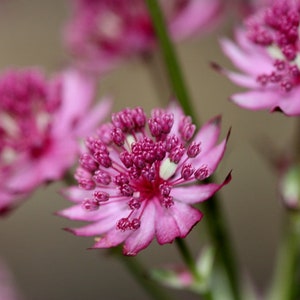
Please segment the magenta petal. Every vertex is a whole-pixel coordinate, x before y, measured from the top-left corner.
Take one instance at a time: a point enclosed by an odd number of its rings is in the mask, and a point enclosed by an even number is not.
[[[202,219],[203,215],[200,211],[184,203],[182,203],[178,201],[176,201],[176,203],[170,208],[170,212],[173,216],[176,222],[180,232],[180,236],[178,237],[184,238],[190,231],[193,227],[197,223]]]
[[[224,4],[222,0],[189,0],[186,6],[183,10],[172,22],[170,27],[170,31],[174,38],[178,40],[192,35],[197,32],[206,32],[211,26],[216,24],[220,17]]]
[[[111,230],[115,230],[118,219],[119,221],[119,217],[118,215],[114,215],[103,219],[99,221],[95,221],[94,223],[78,228],[72,228],[67,230],[78,236],[95,236],[103,234],[110,231]]]
[[[75,203],[80,203],[86,198],[92,198],[93,194],[93,191],[88,191],[80,188],[76,186],[71,186],[71,187],[63,189],[61,192],[63,196],[65,196],[69,200]]]
[[[195,160],[194,165],[195,169],[201,168],[204,166],[206,167],[208,172],[207,177],[208,177],[215,171],[224,155],[226,148],[227,142],[227,138],[226,138],[218,145],[205,154],[200,156]]]
[[[267,73],[271,71],[273,66],[271,60],[266,59],[266,55],[260,55],[260,51],[252,52],[246,52],[230,40],[226,39],[221,39],[221,46],[224,52],[230,59],[236,67],[249,74],[255,76],[262,73]]]
[[[174,117],[174,121],[173,126],[171,130],[170,134],[177,134],[179,126],[180,120],[181,122],[181,117],[183,116],[183,112],[182,109],[177,102],[178,101],[172,101],[169,105],[167,109],[168,114],[169,113],[172,113]]]
[[[194,138],[194,141],[202,143],[200,144],[201,152],[199,153],[203,154],[210,150],[216,143],[218,140],[220,133],[220,129],[221,117],[217,116],[208,121],[206,124],[204,124]]]
[[[65,134],[66,131],[69,131],[82,116],[87,110],[90,105],[94,95],[94,80],[89,76],[79,72],[75,70],[68,70],[63,74],[62,99],[63,97],[62,105],[59,112],[56,117],[56,121],[53,123],[55,127],[53,130],[58,135]]]
[[[232,72],[227,70],[223,70],[223,73],[234,83],[242,87],[255,89],[260,88],[261,88],[261,86],[258,82],[255,77],[237,73],[236,72]]]
[[[99,212],[97,211],[85,211],[81,204],[79,205],[75,205],[60,211],[55,214],[62,217],[65,217],[72,220],[85,221],[97,221],[99,218]]]
[[[86,136],[92,131],[96,128],[97,124],[99,124],[104,121],[103,120],[108,114],[111,109],[112,103],[111,99],[107,98],[106,98],[98,100],[101,101],[96,105],[93,108],[86,116],[84,120],[79,124],[78,125],[78,129],[76,129],[76,135],[81,137]]]
[[[295,87],[286,97],[282,97],[276,106],[285,114],[289,116],[296,116],[300,115],[300,99],[299,97],[300,87]]]
[[[148,202],[141,219],[141,227],[131,234],[126,240],[124,245],[123,252],[125,255],[134,256],[140,251],[145,248],[150,244],[154,237],[155,231],[155,217],[156,219],[155,204],[152,202]]]
[[[235,94],[231,97],[232,101],[236,103],[238,105],[244,108],[255,110],[269,109],[270,108],[276,106],[281,95],[279,91],[267,90],[253,90],[255,91],[251,91]]]
[[[180,231],[170,209],[166,209],[162,207],[159,203],[156,203],[157,216],[160,216],[156,218],[155,223],[156,237],[159,244],[171,243],[175,238],[181,236]]]
[[[119,230],[115,227],[112,229],[106,234],[102,237],[101,237],[99,241],[96,242],[93,246],[93,248],[109,248],[114,247],[124,242],[132,232],[133,231],[123,231]]]
[[[189,204],[193,204],[201,202],[206,200],[213,196],[213,195],[225,185],[229,183],[231,180],[231,175],[229,172],[229,174],[226,178],[223,183],[219,184],[213,183],[184,187],[177,187],[173,188],[173,193],[176,200]]]

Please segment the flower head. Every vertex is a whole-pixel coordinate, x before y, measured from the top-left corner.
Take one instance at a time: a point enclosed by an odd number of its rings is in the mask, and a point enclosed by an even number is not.
[[[112,122],[100,127],[97,134],[86,140],[87,151],[80,157],[80,164],[75,175],[79,186],[70,187],[64,193],[75,205],[60,212],[57,214],[71,219],[91,222],[91,224],[80,228],[68,230],[79,236],[98,236],[94,248],[109,248],[124,243],[123,253],[127,255],[135,255],[141,250],[148,246],[155,236],[159,244],[171,243],[177,236],[183,238],[189,233],[193,226],[201,220],[202,213],[191,206],[209,198],[225,184],[230,181],[230,176],[221,184],[199,184],[214,172],[223,156],[225,150],[227,138],[216,146],[220,131],[220,118],[216,118],[207,123],[193,138],[196,129],[190,118],[184,115],[176,104],[166,110],[158,109],[153,110],[151,117],[147,118],[142,108],[127,109],[112,115]]]
[[[109,102],[100,103],[93,114],[88,112],[93,96],[93,82],[76,71],[70,70],[60,74],[48,81],[40,70],[34,69],[25,69],[23,70],[10,70],[2,74],[0,78],[0,212],[5,213],[13,207],[30,192],[41,184],[52,180],[56,180],[62,177],[64,173],[74,162],[78,152],[77,139],[81,136],[85,137],[88,132],[93,129],[106,113],[109,107]]]
[[[97,72],[102,72],[112,68],[117,63],[122,59],[145,53],[152,49],[155,43],[155,36],[150,17],[147,11],[146,5],[143,0],[72,0],[73,10],[72,16],[66,27],[64,38],[67,47],[80,65]],[[192,35],[196,33],[207,31],[218,20],[224,6],[223,1],[217,0],[172,0],[170,1],[161,1],[171,35],[178,40]]]
[[[268,7],[264,7],[245,20],[245,28],[237,30],[236,35],[237,45],[225,38],[222,42],[222,47],[224,52],[232,61],[244,74],[240,74],[224,70],[223,71],[231,80],[237,84],[250,89],[249,91],[236,94],[231,97],[234,102],[245,108],[256,110],[267,109],[271,111],[281,111],[287,115],[292,116],[300,114],[300,102],[299,98],[300,88],[300,46],[299,32],[300,10],[300,2],[292,0],[274,0]]]

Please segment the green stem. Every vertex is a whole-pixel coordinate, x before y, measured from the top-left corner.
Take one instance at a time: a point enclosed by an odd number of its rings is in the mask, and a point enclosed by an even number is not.
[[[139,284],[147,293],[152,299],[157,300],[170,300],[170,299],[166,294],[156,283],[149,279],[147,275],[147,271],[142,265],[136,257],[130,257],[122,255],[120,251],[121,251],[120,247],[116,247],[116,248],[111,249],[111,253],[118,257],[118,258],[123,264]]]
[[[157,0],[145,0],[148,6],[149,12],[151,16],[155,30],[160,46],[161,51],[163,56],[172,89],[177,99],[181,105],[184,111],[187,115],[191,116],[193,120],[196,120],[194,112],[196,111],[192,107],[189,99],[190,99],[177,57],[174,48],[167,32],[163,16]]]
[[[184,240],[180,238],[176,238],[176,240],[175,240],[179,251],[186,265],[192,274],[195,280],[198,281],[198,280],[201,281],[201,277],[196,267],[196,263],[193,258]]]
[[[201,282],[202,278],[197,269],[197,264],[194,260],[192,255],[187,245],[183,239],[179,238],[178,237],[175,241],[178,249],[186,265],[193,276],[195,282]],[[201,293],[205,300],[213,300],[213,297],[209,289]]]
[[[175,94],[185,113],[193,118],[194,123],[196,123],[195,110],[192,106],[178,60],[173,46],[167,31],[163,15],[157,0],[145,0],[154,25],[155,30],[159,43],[169,77],[171,87],[175,93]],[[233,299],[237,300],[241,299],[238,281],[237,270],[230,243],[225,222],[224,223],[222,212],[218,205],[218,202],[215,196],[206,203],[205,211],[207,216],[208,229],[216,249],[218,250],[218,256],[223,264],[226,273],[228,277]]]
[[[206,217],[206,221],[209,231],[212,242],[215,246],[216,250],[216,261],[220,261],[223,265],[227,276],[231,291],[233,299],[239,300],[243,298],[240,295],[239,284],[239,280],[237,276],[236,263],[233,256],[233,252],[228,233],[226,229],[226,225],[223,218],[221,209],[218,204],[217,197],[214,195],[210,200],[205,203],[204,209],[204,213]]]
[[[275,276],[271,292],[269,299],[272,300],[295,300],[299,299],[300,295],[300,226],[300,215],[296,212],[289,212],[288,219],[285,225],[284,235],[282,244],[278,256],[277,267]]]

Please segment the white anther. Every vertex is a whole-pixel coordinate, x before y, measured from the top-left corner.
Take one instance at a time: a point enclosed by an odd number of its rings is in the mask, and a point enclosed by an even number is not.
[[[169,179],[171,177],[175,174],[177,168],[177,164],[176,164],[169,159],[170,158],[165,158],[162,162],[160,166],[159,172],[160,178],[161,178],[165,180]]]

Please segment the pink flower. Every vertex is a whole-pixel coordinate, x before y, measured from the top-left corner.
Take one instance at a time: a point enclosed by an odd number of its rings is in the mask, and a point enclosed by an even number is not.
[[[222,39],[222,48],[225,53],[243,74],[222,70],[233,82],[250,90],[235,94],[231,97],[232,101],[244,108],[255,110],[267,109],[271,111],[280,111],[289,116],[300,115],[300,64],[299,47],[300,43],[299,34],[300,6],[299,1],[287,0],[275,0],[269,7],[260,9],[257,13],[248,18],[245,23],[245,28],[236,31],[236,44],[226,39]]]
[[[21,297],[15,286],[15,281],[14,283],[13,277],[10,271],[7,267],[5,263],[1,260],[0,263],[0,299],[7,300],[19,300],[22,298]]]
[[[64,38],[67,47],[80,65],[93,71],[102,72],[110,69],[123,59],[139,54],[143,54],[152,49],[155,43],[155,36],[153,27],[145,4],[143,0],[133,0],[129,1],[123,0],[72,0],[72,15],[66,27]],[[224,1],[218,0],[172,0],[170,1],[161,1],[167,20],[170,32],[174,39],[179,40],[198,33],[202,33],[206,31],[219,20],[224,5]]]
[[[108,101],[104,101],[96,106],[93,111],[89,111],[94,92],[92,80],[73,70],[66,71],[47,81],[41,71],[36,69],[25,69],[23,70],[11,70],[4,73],[0,78],[0,212],[4,213],[10,210],[22,199],[40,185],[49,181],[60,179],[68,168],[72,166],[77,156],[78,150],[77,140],[80,136],[84,137],[92,130],[108,111],[110,105]]]
[[[155,236],[159,244],[171,243],[176,237],[184,238],[201,219],[203,213],[191,206],[208,199],[224,185],[230,181],[230,174],[222,184],[208,183],[198,184],[207,178],[214,172],[223,156],[226,147],[227,139],[216,145],[220,132],[220,117],[215,118],[204,125],[192,140],[196,128],[190,118],[184,115],[178,105],[173,105],[166,110],[154,109],[149,120],[141,108],[127,109],[112,115],[112,122],[104,125],[99,129],[97,134],[86,140],[87,151],[80,157],[80,164],[75,175],[79,185],[71,187],[63,192],[75,205],[57,213],[70,219],[91,222],[87,226],[68,230],[78,236],[98,236],[93,248],[109,248],[124,243],[123,251],[125,255],[135,255],[140,251],[148,246]]]

